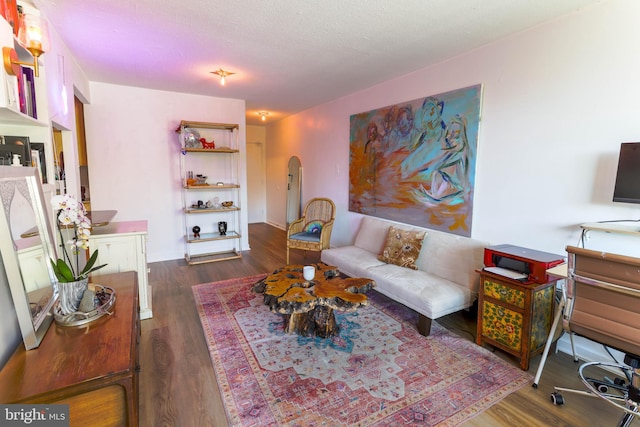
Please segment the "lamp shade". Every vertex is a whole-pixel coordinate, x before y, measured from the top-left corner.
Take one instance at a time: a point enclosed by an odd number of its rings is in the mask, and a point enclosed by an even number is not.
[[[20,43],[36,57],[49,50],[49,40],[48,27],[46,21],[39,16],[27,13],[23,15],[22,24],[18,36]]]

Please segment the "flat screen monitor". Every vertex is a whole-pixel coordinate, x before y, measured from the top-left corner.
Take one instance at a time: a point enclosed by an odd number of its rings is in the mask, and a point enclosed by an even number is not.
[[[630,142],[621,144],[620,152],[613,197],[613,202],[640,203],[640,142]]]

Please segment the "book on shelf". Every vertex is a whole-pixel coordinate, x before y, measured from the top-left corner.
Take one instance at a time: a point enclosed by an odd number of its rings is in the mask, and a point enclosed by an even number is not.
[[[37,119],[36,99],[35,84],[35,77],[34,70],[29,67],[22,67],[23,81],[25,97],[26,110],[25,114],[26,114],[35,119]]]
[[[19,109],[22,114],[27,114],[26,93],[25,83],[25,79],[23,73],[17,73],[18,98],[19,104]]]

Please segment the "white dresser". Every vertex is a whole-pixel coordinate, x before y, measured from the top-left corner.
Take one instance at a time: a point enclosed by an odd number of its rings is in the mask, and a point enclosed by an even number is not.
[[[136,271],[138,278],[139,301],[140,309],[140,319],[147,319],[152,317],[152,289],[148,282],[148,272],[146,250],[147,228],[147,220],[135,221],[112,222],[107,225],[93,228],[89,239],[90,253],[97,249],[99,253],[96,265],[107,264],[106,266],[92,273],[92,277],[96,279],[95,282],[99,283],[99,275],[131,271]]]

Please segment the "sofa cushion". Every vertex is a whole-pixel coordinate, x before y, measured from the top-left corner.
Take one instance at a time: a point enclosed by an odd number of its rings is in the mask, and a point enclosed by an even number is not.
[[[364,217],[361,222],[359,230],[355,238],[354,246],[368,251],[378,256],[382,251],[384,247],[390,224],[382,221],[367,217]]]
[[[418,269],[416,262],[418,258],[426,232],[425,231],[405,230],[400,229],[390,225],[388,232],[386,242],[382,252],[378,257],[379,260],[387,263],[416,270]]]
[[[432,319],[436,319],[443,316],[466,308],[472,305],[475,298],[475,293],[465,287],[444,278],[433,275],[420,270],[413,270],[387,264],[370,268],[366,277],[373,278],[376,282],[375,290]]]
[[[337,267],[339,271],[351,277],[356,277],[371,278],[368,269],[371,267],[386,265],[377,259],[377,255],[366,250],[355,246],[346,246],[344,247],[326,249],[321,252],[321,261],[329,265]]]
[[[479,276],[476,270],[482,268],[483,262],[484,249],[490,243],[435,230],[429,230],[428,236],[424,240],[421,253],[416,263],[419,269],[451,281],[477,292],[479,283]]]

